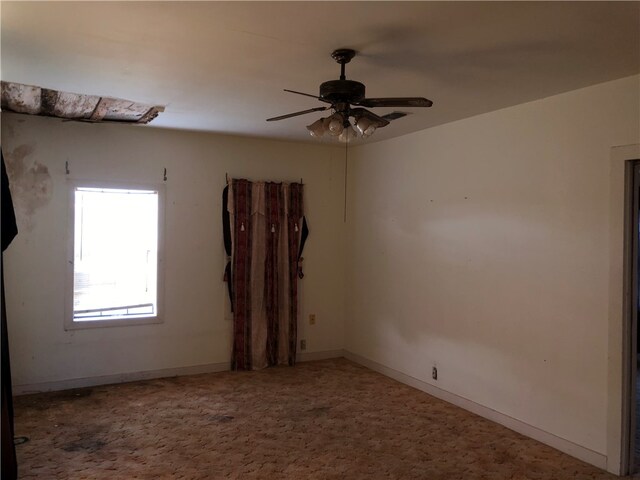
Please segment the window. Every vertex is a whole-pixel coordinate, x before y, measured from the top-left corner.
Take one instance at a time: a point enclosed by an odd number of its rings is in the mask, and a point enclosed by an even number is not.
[[[68,308],[66,319],[66,328],[78,328],[160,322],[160,261],[162,196],[159,188],[151,188],[123,186],[108,186],[84,183],[72,185],[71,192],[70,245],[69,249]]]

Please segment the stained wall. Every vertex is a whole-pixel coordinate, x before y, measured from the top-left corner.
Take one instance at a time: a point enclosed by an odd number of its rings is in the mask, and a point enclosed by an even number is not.
[[[20,232],[5,254],[5,271],[13,379],[17,387],[77,379],[198,366],[229,364],[232,322],[222,276],[226,259],[222,243],[221,198],[226,175],[261,180],[305,181],[305,199],[311,233],[304,253],[305,277],[301,282],[300,337],[307,340],[307,354],[342,349],[344,316],[343,152],[332,147],[142,127],[66,122],[55,119],[3,113],[2,120],[2,147],[7,164]],[[67,331],[63,330],[69,216],[69,178],[140,183],[165,183],[166,201],[165,230],[165,318],[162,324]],[[317,315],[313,327],[306,320],[311,312]],[[162,182],[164,167],[168,173],[168,182]]]

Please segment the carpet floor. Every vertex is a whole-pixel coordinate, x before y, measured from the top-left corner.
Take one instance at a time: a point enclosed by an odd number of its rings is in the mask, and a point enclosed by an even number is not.
[[[21,479],[101,479],[118,480],[141,479],[279,479],[422,479],[427,480],[520,479],[611,479],[618,478],[533,440],[343,359],[303,363],[293,368],[273,368],[255,372],[230,372],[180,377],[17,397],[16,402],[16,434],[28,436],[31,440],[17,447]]]

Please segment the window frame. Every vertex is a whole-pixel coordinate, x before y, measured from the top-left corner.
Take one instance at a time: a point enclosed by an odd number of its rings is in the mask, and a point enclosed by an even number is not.
[[[164,238],[165,208],[165,185],[161,183],[143,183],[87,180],[69,179],[67,187],[68,193],[66,235],[67,233],[67,252],[66,257],[64,330],[72,330],[142,325],[159,324],[164,322]],[[78,188],[85,188],[133,190],[150,190],[156,192],[158,196],[157,267],[156,315],[145,317],[99,320],[91,320],[79,321],[74,319],[74,277],[75,217],[75,193]]]

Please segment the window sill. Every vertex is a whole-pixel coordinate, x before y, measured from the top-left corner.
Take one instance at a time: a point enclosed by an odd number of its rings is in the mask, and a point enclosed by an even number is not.
[[[163,319],[157,315],[153,317],[125,318],[121,319],[97,320],[90,320],[66,322],[65,327],[65,331],[74,330],[99,328],[114,327],[120,327],[140,325],[158,324],[163,323]]]

